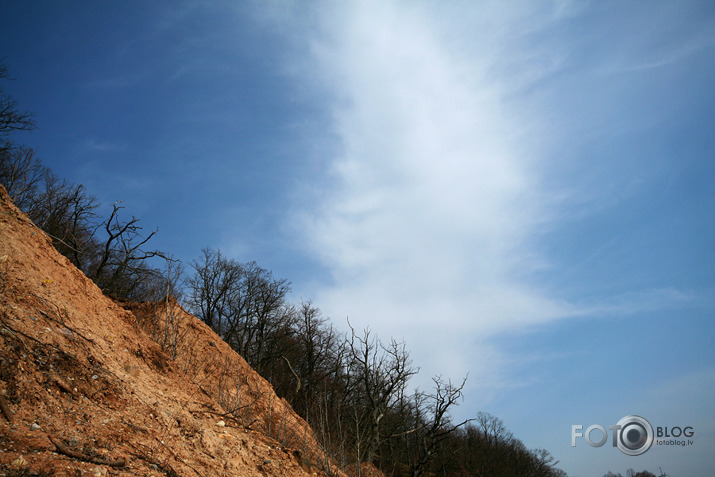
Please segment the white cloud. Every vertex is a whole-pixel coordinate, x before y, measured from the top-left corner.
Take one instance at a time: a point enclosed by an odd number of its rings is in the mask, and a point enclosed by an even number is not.
[[[476,44],[469,25],[446,18],[414,4],[361,3],[344,6],[345,10],[322,12],[325,29],[312,46],[317,60],[316,74],[334,99],[334,132],[341,141],[343,152],[332,162],[331,183],[318,208],[309,214],[304,224],[314,253],[333,273],[334,282],[316,291],[314,300],[338,322],[348,315],[357,327],[371,326],[383,337],[405,338],[417,361],[428,375],[439,371],[457,375],[472,370],[473,380],[490,379],[487,365],[475,371],[478,362],[499,360],[497,352],[476,341],[476,337],[572,315],[574,307],[548,296],[523,278],[545,263],[530,247],[530,239],[545,219],[539,177],[533,171],[535,156],[529,152],[527,128],[506,104],[507,98],[523,80],[505,81],[493,51],[501,50],[508,28],[498,28],[481,18],[487,32],[478,38],[485,45],[472,49],[465,46]],[[537,78],[544,73],[539,65],[525,77]],[[446,30],[456,23],[465,31]]]
[[[570,46],[542,32],[559,28],[557,23],[581,14],[567,2],[515,8],[496,1],[475,7],[440,5],[438,9],[421,2],[355,2],[325,5],[296,21],[300,42],[311,36],[311,61],[298,60],[287,69],[304,78],[330,106],[330,142],[336,138],[341,148],[329,161],[330,173],[300,217],[304,244],[333,277],[306,292],[338,324],[348,315],[355,327],[371,326],[382,338],[404,338],[424,376],[442,372],[454,377],[470,372],[470,383],[484,391],[519,387],[503,372],[512,361],[488,341],[492,336],[572,317],[636,313],[684,302],[688,297],[672,287],[635,292],[592,303],[570,303],[536,280],[536,273],[552,267],[548,258],[539,254],[538,243],[544,231],[555,228],[566,213],[586,213],[594,207],[593,189],[617,202],[616,193],[603,193],[603,187],[618,179],[618,171],[606,167],[589,187],[592,165],[576,163],[556,149],[574,131],[587,130],[601,118],[568,116],[569,108],[543,101],[571,101],[582,93],[568,90],[562,97],[552,89],[571,80],[591,82],[592,65],[571,77],[563,71],[577,67]],[[553,173],[569,162],[562,186],[554,189]],[[581,122],[562,131],[548,131],[549,127],[573,120]],[[560,81],[544,86],[543,81],[560,74]],[[595,96],[586,100],[588,105],[610,98]],[[581,181],[568,181],[575,173],[582,173]],[[287,18],[278,15],[283,28]],[[567,116],[553,120],[561,111]]]
[[[598,304],[591,306],[584,305],[579,313],[588,316],[605,315],[609,316],[630,315],[638,313],[646,313],[689,304],[695,305],[704,301],[694,293],[688,293],[672,288],[653,289],[626,293],[611,298],[607,300],[601,300]]]

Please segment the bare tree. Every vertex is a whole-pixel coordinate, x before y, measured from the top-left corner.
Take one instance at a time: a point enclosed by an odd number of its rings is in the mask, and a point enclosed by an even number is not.
[[[41,187],[50,174],[49,169],[41,164],[40,160],[36,157],[33,149],[22,146],[6,150],[0,150],[0,184],[4,185],[13,203],[22,210],[27,212],[37,199]]]
[[[240,313],[232,314],[233,319],[231,332],[237,339],[237,347],[239,351],[249,363],[260,372],[264,372],[280,359],[280,352],[271,348],[270,344],[274,344],[277,338],[288,331],[293,316],[291,307],[286,304],[286,296],[290,289],[290,283],[285,279],[275,279],[271,272],[262,268],[254,261],[243,265],[244,274],[239,285],[239,296],[245,300],[238,308],[248,312],[242,315]],[[230,302],[240,302],[238,298]]]
[[[291,287],[286,279],[275,279],[270,271],[262,268],[255,262],[239,263],[234,260],[224,258],[219,251],[204,249],[202,260],[192,263],[196,273],[189,281],[191,293],[191,303],[200,318],[208,324],[257,371],[264,373],[281,358],[283,352],[275,346],[289,333],[294,316],[292,308],[286,301],[286,296]]]
[[[96,258],[96,263],[91,267],[89,275],[105,293],[121,298],[136,299],[142,299],[151,293],[154,281],[161,280],[161,272],[147,265],[147,260],[154,257],[166,258],[161,251],[148,251],[141,249],[157,232],[156,230],[144,237],[141,233],[142,228],[138,225],[139,219],[132,217],[127,223],[119,220],[119,211],[124,208],[115,203],[110,217],[102,225],[107,235]]]
[[[181,298],[182,278],[184,270],[181,262],[173,257],[163,257],[165,261],[165,267],[160,279],[155,281],[155,286],[149,299],[157,304],[152,313],[142,324],[144,328],[161,347],[163,351],[167,352],[172,359],[176,359],[185,340],[188,329],[181,327],[186,317],[179,308]]]
[[[188,281],[190,293],[190,303],[197,316],[221,336],[224,332],[223,319],[228,313],[228,303],[231,292],[243,271],[241,266],[237,262],[224,258],[220,251],[204,248],[200,259],[192,263],[195,273]]]
[[[295,364],[294,376],[298,383],[292,402],[293,406],[299,414],[308,419],[311,413],[317,413],[318,393],[324,391],[330,386],[327,382],[334,374],[336,351],[340,338],[326,318],[322,316],[320,310],[309,301],[303,303],[297,308],[293,331],[295,342],[291,359]]]
[[[0,151],[6,151],[15,147],[9,140],[9,133],[21,130],[30,130],[36,127],[32,113],[23,112],[18,109],[17,101],[0,87]],[[0,63],[0,80],[7,80],[11,79],[6,65]]]
[[[392,339],[388,345],[383,345],[381,341],[372,335],[370,329],[365,329],[362,336],[357,335],[351,326],[351,334],[347,341],[347,359],[349,382],[347,395],[350,401],[350,410],[355,441],[355,463],[374,461],[382,440],[381,423],[388,410],[396,404],[398,398],[403,391],[410,377],[418,372],[413,368],[405,345]]]
[[[632,469],[628,469],[627,474],[628,477],[655,477],[657,476],[653,473],[649,471],[645,470],[638,472],[636,472]]]
[[[494,445],[507,442],[513,439],[513,434],[507,429],[502,420],[495,416],[486,412],[479,412],[476,419],[475,419],[477,426],[483,437],[489,445]]]
[[[32,201],[28,207],[27,213],[36,225],[50,235],[56,248],[76,266],[86,273],[96,251],[96,244],[94,237],[96,227],[93,222],[97,217],[95,210],[99,206],[94,196],[88,194],[84,186],[70,184],[65,181],[60,181],[53,173],[46,173],[44,180],[44,189]]]
[[[6,188],[12,200],[41,228],[52,238],[54,246],[76,266],[86,273],[106,292],[121,298],[144,298],[151,292],[152,283],[160,278],[159,272],[149,266],[147,260],[163,254],[156,251],[145,251],[142,247],[152,238],[156,231],[145,237],[141,236],[137,218],[133,218],[127,222],[120,222],[118,212],[121,208],[115,203],[110,218],[98,226],[95,211],[98,206],[96,199],[88,193],[83,185],[75,185],[59,179],[35,157],[35,150],[14,143],[9,136],[14,132],[33,129],[35,125],[33,115],[19,110],[17,102],[13,97],[6,93],[0,83],[0,181]],[[0,80],[9,80],[7,65],[0,64]],[[96,231],[103,226],[107,236],[103,241],[97,239]]]
[[[434,384],[434,393],[427,395],[415,394],[414,412],[416,413],[415,420],[416,427],[405,432],[405,434],[414,434],[410,463],[410,477],[421,477],[425,472],[427,465],[433,460],[440,444],[454,434],[456,430],[474,419],[467,419],[458,424],[454,424],[449,413],[450,408],[456,405],[463,395],[462,391],[466,383],[466,376],[460,385],[455,385],[450,381],[445,382],[440,376],[433,378]],[[428,409],[422,410],[423,405]]]
[[[559,463],[548,450],[539,448],[528,452],[528,461],[520,475],[524,475],[526,477],[551,477],[555,475],[558,470],[554,467]]]
[[[479,412],[474,422],[467,425],[467,435],[468,453],[470,457],[470,465],[483,469],[505,468],[507,463],[513,462],[515,454],[527,450],[515,448],[519,445],[523,447],[522,442],[516,442],[512,434],[500,419],[486,412]]]

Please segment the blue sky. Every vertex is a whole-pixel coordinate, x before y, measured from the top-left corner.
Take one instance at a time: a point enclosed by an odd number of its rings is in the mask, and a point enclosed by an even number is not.
[[[192,2],[37,2],[5,4],[0,20],[0,55],[18,80],[6,86],[25,109],[35,112],[38,129],[21,137],[59,175],[86,185],[106,207],[118,200],[149,229],[159,228],[154,245],[189,263],[208,245],[242,261],[254,260],[293,282],[294,299],[310,299],[343,328],[346,316],[358,327],[370,326],[382,337],[404,338],[421,373],[415,385],[426,385],[434,373],[458,379],[469,372],[468,391],[457,414],[467,418],[482,410],[496,414],[529,448],[547,447],[571,476],[599,477],[609,470],[662,469],[674,476],[703,475],[715,467],[715,356],[711,344],[715,338],[715,6],[708,1],[590,2]],[[571,424],[609,426],[630,413],[644,416],[655,426],[694,426],[695,445],[683,448],[656,446],[640,457],[630,457],[611,447],[571,446]]]

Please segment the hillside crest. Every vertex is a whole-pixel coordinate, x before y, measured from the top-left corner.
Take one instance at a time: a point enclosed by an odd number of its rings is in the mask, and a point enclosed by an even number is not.
[[[111,300],[52,246],[51,240],[12,204],[4,188],[0,185],[0,397],[0,475],[32,475],[77,476],[81,475],[202,476],[283,476],[340,475],[321,452],[309,426],[274,392],[273,388],[205,324],[182,309],[174,299],[156,303],[118,303]]]

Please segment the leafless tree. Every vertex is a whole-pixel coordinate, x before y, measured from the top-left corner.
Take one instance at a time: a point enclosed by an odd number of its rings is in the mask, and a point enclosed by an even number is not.
[[[149,266],[147,260],[156,257],[166,257],[161,251],[147,251],[142,248],[157,232],[156,230],[143,237],[141,233],[142,227],[138,226],[139,219],[133,217],[127,222],[120,221],[119,212],[123,208],[115,202],[111,215],[102,225],[106,235],[100,246],[100,250],[96,258],[96,262],[91,266],[89,275],[105,293],[121,298],[140,299],[150,294],[156,281],[161,279],[160,271]]]
[[[27,213],[36,225],[50,235],[56,248],[76,266],[86,273],[96,251],[94,236],[96,227],[93,223],[97,217],[95,211],[99,205],[94,196],[90,195],[82,185],[76,185],[60,180],[51,172],[45,175],[43,190],[31,202],[28,206]]]
[[[290,289],[290,284],[287,280],[274,278],[271,272],[262,268],[255,262],[250,262],[243,265],[243,274],[229,303],[234,305],[234,312],[230,314],[230,327],[227,331],[226,340],[236,348],[255,369],[262,371],[280,359],[280,354],[270,346],[279,336],[287,332],[293,316],[291,307],[286,304],[286,296]]]
[[[32,130],[35,126],[34,118],[31,113],[20,111],[16,100],[4,91],[0,85],[0,151],[7,151],[15,146],[9,141],[9,134],[15,131],[24,130]],[[7,80],[11,79],[6,65],[0,63],[0,80]]]
[[[513,437],[513,435],[506,427],[501,419],[487,412],[479,412],[475,420],[478,428],[481,434],[488,444],[493,445],[510,441]]]
[[[195,275],[188,281],[191,294],[190,303],[200,318],[210,326],[252,366],[260,372],[266,371],[272,364],[280,360],[282,354],[274,345],[284,336],[291,333],[290,328],[294,316],[292,308],[286,301],[286,296],[291,287],[286,279],[275,279],[270,271],[262,268],[255,262],[242,263],[223,257],[220,251],[205,249],[201,260],[194,262]]]
[[[12,149],[0,151],[0,184],[4,185],[13,203],[23,211],[29,210],[37,199],[40,189],[50,174],[49,169],[42,165],[41,161],[37,158],[33,149],[21,146]]]
[[[297,382],[296,392],[292,399],[293,408],[307,419],[313,414],[318,414],[318,393],[326,391],[335,384],[329,382],[335,375],[336,362],[340,338],[326,318],[322,316],[321,311],[309,301],[300,303],[295,312],[296,316],[293,326],[294,347],[285,351],[292,353],[290,361],[295,364],[293,373]]]
[[[636,472],[632,469],[628,469],[627,473],[628,477],[655,477],[657,476],[653,473],[649,471],[645,470],[638,472]]]
[[[411,376],[418,372],[413,367],[404,343],[398,342],[392,339],[387,346],[374,336],[369,329],[365,329],[361,337],[351,326],[351,333],[347,340],[348,397],[350,404],[350,412],[355,441],[355,462],[373,462],[382,441],[382,433],[381,422],[388,410],[394,406]]]
[[[414,428],[403,432],[408,436],[412,434],[410,441],[412,449],[409,464],[411,477],[421,477],[425,472],[427,466],[435,456],[441,443],[451,437],[456,430],[474,419],[468,419],[457,424],[453,423],[449,411],[463,396],[462,392],[466,382],[466,377],[459,386],[454,384],[450,381],[445,382],[440,376],[434,378],[434,392],[430,394],[415,393],[413,412],[415,413]]]
[[[176,359],[184,342],[184,338],[189,329],[181,327],[186,317],[178,307],[181,300],[181,292],[183,276],[183,264],[178,260],[168,256],[164,257],[165,267],[160,279],[155,282],[155,287],[150,297],[151,301],[162,305],[156,307],[153,313],[143,324],[144,328],[172,359]]]
[[[120,298],[144,298],[150,293],[154,281],[161,279],[156,270],[149,266],[147,260],[163,254],[156,251],[146,251],[142,248],[152,238],[156,231],[145,237],[141,236],[136,217],[125,223],[119,220],[118,213],[121,208],[115,203],[110,218],[99,225],[96,211],[98,204],[94,196],[90,195],[83,185],[74,185],[58,178],[36,158],[34,149],[14,144],[10,136],[13,132],[33,129],[35,125],[33,115],[19,110],[17,101],[5,91],[0,82],[0,180],[17,206],[27,213],[32,220],[51,237],[56,248],[76,266],[86,273],[106,292]],[[10,80],[7,66],[0,64],[0,80]],[[97,237],[97,233],[102,226],[107,235],[103,240]]]
[[[220,251],[204,248],[200,258],[192,263],[195,273],[188,281],[190,293],[190,305],[199,318],[221,336],[224,330],[223,319],[227,314],[229,297],[235,282],[239,280],[242,269],[239,264],[223,257]]]

